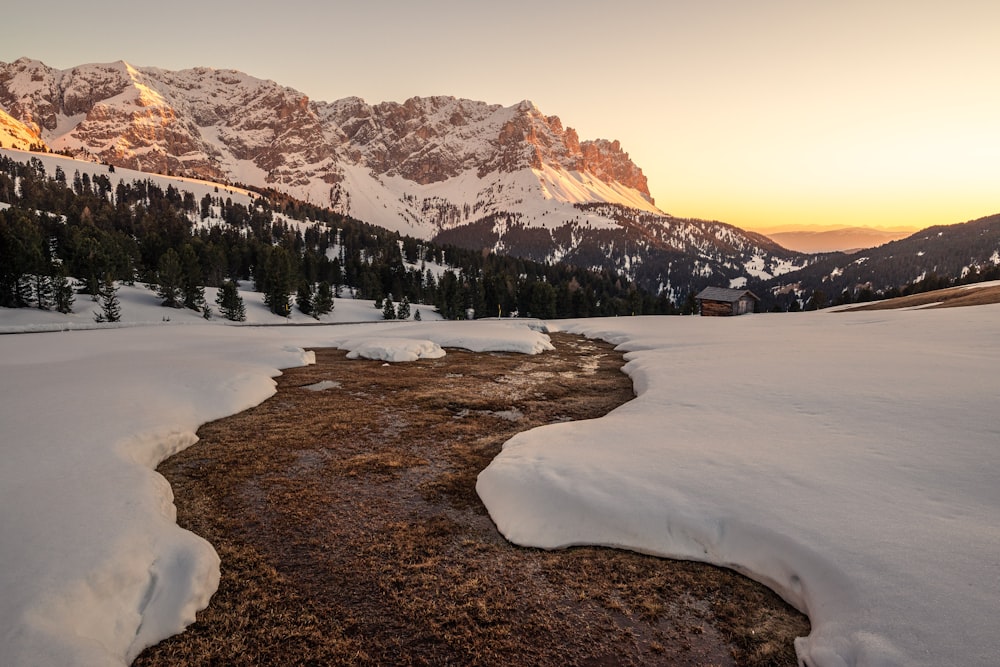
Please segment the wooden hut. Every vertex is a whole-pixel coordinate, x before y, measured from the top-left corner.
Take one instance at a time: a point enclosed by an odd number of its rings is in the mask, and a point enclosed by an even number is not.
[[[756,305],[759,301],[758,297],[748,290],[713,287],[703,289],[695,298],[699,306],[700,315],[705,316],[726,316],[741,315],[754,312]]]

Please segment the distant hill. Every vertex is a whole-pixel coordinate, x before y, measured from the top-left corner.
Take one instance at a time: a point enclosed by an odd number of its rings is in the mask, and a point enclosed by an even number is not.
[[[896,230],[851,226],[851,227],[815,229],[791,229],[783,231],[764,231],[760,232],[786,249],[806,253],[853,252],[882,245],[888,242],[904,238],[912,234],[912,230]]]
[[[930,227],[899,240],[851,254],[835,253],[817,256],[817,261],[804,268],[770,280],[753,281],[747,286],[766,301],[765,306],[787,306],[794,297],[802,301],[820,291],[826,304],[834,303],[846,293],[851,297],[851,302],[898,296],[911,292],[924,291],[966,282],[975,282],[1000,277],[1000,213],[964,223]]]

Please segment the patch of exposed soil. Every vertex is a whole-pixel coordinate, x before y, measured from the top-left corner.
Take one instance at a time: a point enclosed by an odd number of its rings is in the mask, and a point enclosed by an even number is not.
[[[550,552],[513,546],[500,537],[474,490],[476,477],[514,433],[546,423],[599,417],[634,396],[619,354],[603,343],[555,333],[556,351],[540,355],[476,354],[451,349],[445,358],[397,365],[347,359],[341,350],[316,350],[317,365],[287,371],[278,380],[278,393],[258,407],[202,427],[198,444],[164,462],[159,469],[174,487],[179,524],[210,540],[223,560],[219,591],[189,630],[144,651],[134,665],[325,665],[329,664],[494,665],[795,665],[792,639],[809,632],[808,621],[766,588],[724,569],[601,548],[580,548]]]

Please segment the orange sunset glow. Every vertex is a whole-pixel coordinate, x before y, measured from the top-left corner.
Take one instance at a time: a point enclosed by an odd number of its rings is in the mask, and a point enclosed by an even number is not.
[[[29,56],[56,68],[124,59],[137,65],[179,69],[201,66],[236,69],[285,84],[318,101],[358,96],[371,103],[404,100],[413,96],[448,95],[507,105],[529,98],[546,114],[557,115],[583,139],[617,139],[646,176],[658,207],[673,215],[722,220],[751,230],[782,226],[853,225],[914,228],[960,222],[1000,211],[1000,87],[998,83],[1000,4],[993,0],[837,2],[707,0],[700,2],[622,0],[612,6],[591,1],[540,3],[517,0],[498,6],[454,1],[314,4],[295,0],[283,3],[281,13],[250,11],[236,3],[157,2],[154,20],[136,24],[143,3],[108,2],[99,13],[79,3],[58,2],[41,41],[34,12],[14,12],[6,21],[0,61]]]

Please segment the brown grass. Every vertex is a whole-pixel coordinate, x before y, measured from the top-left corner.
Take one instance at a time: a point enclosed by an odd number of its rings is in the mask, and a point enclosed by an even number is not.
[[[595,547],[551,552],[512,546],[498,534],[474,490],[476,477],[515,432],[550,422],[600,416],[633,396],[629,379],[620,372],[623,359],[606,344],[555,334],[556,352],[533,356],[450,351],[443,359],[396,365],[347,360],[341,351],[317,350],[317,365],[288,371],[278,379],[278,394],[254,409],[202,427],[198,444],[163,463],[160,469],[174,487],[179,523],[210,540],[223,559],[220,589],[191,628],[141,653],[134,665],[524,665],[793,665],[792,638],[808,633],[808,621],[765,588],[729,570]],[[317,393],[302,388],[322,380],[336,380],[341,386]]]
[[[840,312],[868,311],[928,306],[928,308],[937,308],[960,307],[1000,303],[1000,286],[988,286],[984,287],[966,286],[937,290],[858,305],[839,311]]]

